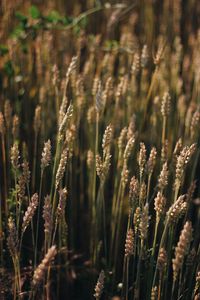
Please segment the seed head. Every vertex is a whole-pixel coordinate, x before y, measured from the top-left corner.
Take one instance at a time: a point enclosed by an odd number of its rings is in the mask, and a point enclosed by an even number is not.
[[[97,283],[95,287],[95,292],[94,296],[96,300],[99,300],[102,294],[104,286],[105,274],[103,270],[100,273]]]
[[[187,208],[187,203],[185,201],[185,195],[181,195],[176,201],[169,209],[167,213],[167,216],[169,224],[176,224],[181,216],[184,214]]]
[[[167,264],[167,253],[165,249],[163,248],[162,247],[159,251],[157,263],[158,265],[158,269],[160,272],[161,273],[163,272]]]
[[[23,218],[22,229],[23,234],[30,223],[34,215],[38,205],[38,195],[36,192],[32,197],[28,207]]]
[[[102,143],[103,154],[105,158],[107,152],[110,152],[110,148],[112,140],[113,134],[113,129],[111,125],[108,125],[104,133]]]
[[[133,222],[134,224],[135,234],[137,234],[139,229],[140,222],[141,216],[141,208],[139,207],[137,207],[135,211],[134,216]]]
[[[134,233],[132,229],[129,229],[127,233],[125,245],[125,256],[127,257],[131,257],[129,256],[133,255],[134,251]]]
[[[187,221],[184,226],[179,238],[179,241],[176,248],[175,249],[175,257],[176,258],[172,259],[173,275],[174,282],[176,280],[180,269],[181,269],[182,265],[183,265],[184,259],[188,251],[192,237],[192,227],[191,222]]]
[[[4,117],[1,111],[0,113],[0,132],[3,136],[5,133],[5,124]]]
[[[140,172],[140,178],[142,178],[143,177],[144,169],[146,161],[146,148],[144,143],[140,143],[140,149],[138,157],[138,161]]]
[[[156,162],[156,160],[157,152],[155,147],[154,146],[151,150],[147,164],[148,174],[149,176],[152,175]]]
[[[64,218],[65,212],[66,203],[67,195],[67,190],[65,187],[63,190],[62,188],[59,192],[59,200],[57,210],[57,219],[62,219],[63,216]]]
[[[136,179],[134,175],[131,179],[129,189],[129,201],[131,205],[132,206],[137,199],[139,195],[139,183],[137,179]]]
[[[131,68],[131,72],[133,75],[137,75],[139,73],[140,69],[140,57],[139,53],[135,53],[133,57],[133,62]]]
[[[58,189],[61,181],[62,181],[64,174],[67,162],[68,156],[68,150],[66,149],[64,149],[61,155],[61,157],[60,161],[56,175],[56,184],[55,184],[57,191]]]
[[[29,185],[30,179],[30,174],[31,174],[29,169],[29,165],[28,161],[24,160],[24,163],[23,161],[22,166],[23,172],[22,172],[24,180],[26,185]]]
[[[167,117],[169,115],[170,109],[170,104],[171,98],[169,93],[167,92],[165,92],[163,96],[161,107],[161,113],[163,117]]]
[[[35,270],[33,275],[33,279],[32,284],[34,288],[36,288],[40,285],[43,280],[47,269],[51,263],[54,259],[57,253],[56,247],[55,245],[50,248],[49,248],[47,253],[42,261],[39,265]]]
[[[168,182],[168,173],[169,173],[168,169],[167,162],[165,162],[162,167],[161,173],[160,173],[158,181],[158,187],[162,190],[167,186]]]
[[[189,146],[185,146],[181,152],[177,159],[176,168],[175,186],[175,188],[179,188],[182,183],[184,174],[184,171],[192,156],[196,149],[196,144],[192,144],[189,148]]]
[[[13,119],[12,132],[14,141],[15,140],[17,140],[19,136],[19,117],[16,115],[14,115]]]
[[[46,234],[50,235],[52,233],[53,225],[53,218],[52,209],[51,200],[49,195],[48,194],[45,198],[45,202],[43,208],[43,212],[44,226],[44,230]]]
[[[44,143],[44,146],[42,154],[41,163],[41,169],[43,170],[50,164],[51,158],[51,142],[49,139],[48,141]]]
[[[12,147],[11,150],[11,162],[14,169],[16,170],[20,167],[19,160],[20,157],[19,152],[18,144],[15,142]]]
[[[165,212],[164,211],[166,203],[166,199],[162,194],[161,192],[158,192],[156,197],[154,201],[154,207],[156,212],[156,216],[157,220],[160,220],[161,215]]]
[[[144,241],[147,237],[148,230],[149,224],[149,217],[148,212],[149,214],[149,207],[147,202],[144,207],[141,214],[140,222],[139,227],[141,240]]]
[[[37,135],[40,129],[41,125],[41,107],[39,106],[37,106],[35,110],[34,121],[34,130],[36,135]]]
[[[149,55],[147,45],[144,45],[142,50],[141,57],[141,66],[142,68],[146,68],[148,64],[149,60]]]

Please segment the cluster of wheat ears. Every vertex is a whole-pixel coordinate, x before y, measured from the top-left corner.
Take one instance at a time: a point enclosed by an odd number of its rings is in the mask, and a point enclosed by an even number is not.
[[[0,299],[64,299],[61,292],[64,286],[75,287],[78,275],[91,272],[88,285],[90,299],[164,299],[200,299],[200,203],[199,198],[200,110],[199,105],[200,63],[199,59],[200,43],[200,31],[192,35],[185,48],[180,37],[180,11],[175,10],[172,29],[174,33],[172,43],[168,43],[168,31],[164,26],[152,45],[149,34],[150,43],[142,43],[138,35],[124,26],[117,43],[104,49],[100,35],[87,37],[85,32],[80,32],[74,47],[74,56],[66,58],[66,64],[56,65],[52,37],[55,33],[44,32],[32,43],[29,55],[9,49],[9,54],[17,65],[17,59],[25,59],[21,67],[31,79],[23,79],[19,71],[14,80],[2,77],[2,94],[0,106],[0,168],[1,184],[0,209]],[[110,32],[122,9],[118,8],[112,14],[108,25]],[[138,20],[133,13],[130,23],[134,27]],[[80,266],[73,262],[77,255],[81,257]],[[16,95],[8,101],[9,93]],[[82,50],[87,47],[87,54]],[[86,299],[83,294],[80,299]]]

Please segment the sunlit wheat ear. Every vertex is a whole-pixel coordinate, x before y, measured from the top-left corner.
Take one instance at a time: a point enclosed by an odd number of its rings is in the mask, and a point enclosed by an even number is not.
[[[30,173],[29,165],[28,161],[24,160],[24,162],[22,164],[22,171],[23,169],[22,173],[24,180],[27,186],[29,185],[31,172]]]
[[[159,250],[157,262],[158,269],[160,272],[161,273],[163,272],[167,264],[167,253],[165,249],[166,248],[162,248]]]
[[[138,234],[139,230],[140,223],[141,217],[141,208],[139,207],[137,207],[135,211],[133,221],[135,233],[135,235]]]
[[[4,114],[5,118],[6,128],[9,129],[11,128],[12,120],[12,108],[10,104],[10,101],[8,100],[6,100],[4,106]]]
[[[135,138],[133,137],[131,137],[128,141],[126,145],[123,158],[124,158],[124,161],[128,161],[129,158],[131,154],[133,147],[135,143]]]
[[[39,106],[37,106],[35,110],[34,120],[33,124],[35,133],[37,135],[40,129],[41,125],[41,107]]]
[[[168,182],[168,176],[169,172],[168,169],[167,162],[165,162],[162,167],[162,169],[159,176],[158,181],[158,187],[162,190],[167,186]]]
[[[149,205],[147,204],[146,203],[142,211],[140,219],[139,227],[140,235],[142,241],[143,243],[146,238],[147,238],[149,223]]]
[[[67,162],[68,156],[68,150],[66,149],[64,149],[62,153],[60,161],[56,175],[56,181],[55,185],[57,190],[58,190],[61,180],[62,181],[64,174]]]
[[[59,130],[58,128],[59,134],[59,139],[62,140],[64,136],[66,131],[67,125],[71,119],[73,114],[73,106],[74,105],[70,104],[65,115],[64,115],[62,120],[59,124]]]
[[[161,151],[161,161],[164,165],[165,161],[166,163],[168,159],[169,147],[169,143],[167,139],[163,142],[163,143]]]
[[[151,300],[157,300],[158,298],[158,287],[156,286],[152,288],[151,293]]]
[[[48,194],[45,198],[45,202],[43,208],[43,216],[42,214],[44,221],[44,230],[46,234],[50,235],[52,233],[53,225],[53,218],[52,209],[51,200],[49,195]]]
[[[135,176],[133,176],[130,181],[129,190],[129,199],[130,207],[136,206],[137,204],[138,199],[139,195],[139,183],[138,179],[135,178]]]
[[[42,154],[41,163],[41,170],[43,170],[50,164],[51,160],[51,142],[49,139],[48,141],[44,143],[44,146]]]
[[[36,192],[31,198],[31,200],[27,209],[23,218],[22,228],[22,232],[23,234],[30,223],[34,215],[38,205],[38,195]]]
[[[13,139],[16,140],[18,139],[19,135],[19,117],[16,115],[13,116],[12,125],[12,131]]]
[[[33,288],[37,288],[42,282],[44,280],[45,274],[46,273],[49,266],[54,259],[57,253],[56,247],[55,245],[50,248],[49,248],[47,253],[42,261],[35,270],[33,276],[32,284]]]
[[[128,163],[124,162],[121,174],[121,179],[122,187],[125,188],[128,182],[129,171],[127,165],[127,164]]]
[[[161,113],[163,117],[163,118],[168,116],[170,112],[170,108],[171,104],[170,106],[171,99],[170,94],[167,92],[165,92],[162,99],[161,108]]]
[[[161,217],[164,213],[166,203],[166,199],[162,194],[161,192],[158,192],[156,197],[154,201],[154,208],[156,212],[156,215],[157,221],[160,220]]]
[[[139,171],[140,173],[140,180],[142,180],[144,174],[144,170],[146,162],[146,148],[144,143],[140,143],[140,150],[138,156]]]
[[[172,225],[177,223],[179,219],[186,211],[187,207],[187,203],[185,201],[186,198],[185,195],[181,195],[176,201],[169,209],[167,213],[167,218],[169,225]]]
[[[94,296],[96,300],[99,300],[100,299],[103,292],[104,286],[105,274],[103,270],[100,273],[97,283],[95,287],[95,292]]]
[[[156,162],[157,151],[155,147],[154,146],[151,150],[148,161],[147,162],[147,168],[148,176],[151,176],[153,172]]]
[[[101,180],[105,180],[109,170],[110,166],[111,162],[110,164],[111,156],[109,152],[107,152],[105,157],[103,161],[98,153],[96,156],[96,170],[97,174],[100,178]]]
[[[125,245],[125,256],[128,257],[129,257],[134,254],[134,233],[132,229],[129,229],[127,233]]]
[[[20,159],[19,150],[18,144],[15,142],[11,149],[11,163],[14,170],[15,170],[19,169],[20,165],[19,160]]]
[[[106,128],[103,136],[102,142],[103,156],[105,157],[108,151],[109,153],[110,151],[110,149],[113,136],[113,129],[110,123]]]
[[[59,201],[56,213],[57,217],[57,221],[58,220],[65,216],[65,209],[66,205],[67,193],[68,193],[66,188],[62,189],[59,192]]]
[[[174,184],[176,189],[180,189],[179,188],[182,183],[185,169],[191,158],[196,149],[196,144],[192,144],[189,148],[189,146],[185,146],[181,152],[177,159],[176,167],[175,184]]]
[[[1,111],[0,113],[0,132],[3,136],[5,133],[5,124],[4,117]]]
[[[189,248],[192,237],[192,226],[191,222],[186,222],[182,231],[179,238],[179,241],[176,248],[175,249],[175,257],[176,258],[172,259],[173,273],[173,280],[175,281],[177,278],[179,272],[182,267],[184,260],[185,257],[188,252],[188,248]]]
[[[141,66],[142,68],[146,68],[148,64],[149,60],[149,54],[147,45],[145,44],[142,49],[141,58]]]
[[[140,69],[140,56],[138,52],[136,52],[133,57],[133,60],[131,68],[131,72],[133,75],[137,75],[139,73]]]
[[[14,260],[17,255],[18,255],[18,249],[19,243],[18,236],[16,228],[14,221],[12,217],[9,217],[8,222],[8,230],[7,245],[11,255]]]

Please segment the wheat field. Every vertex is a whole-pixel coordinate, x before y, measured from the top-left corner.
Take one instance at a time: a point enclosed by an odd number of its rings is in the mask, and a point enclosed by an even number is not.
[[[0,5],[0,299],[73,300],[200,300],[200,110],[200,2],[196,0],[183,1],[179,0],[128,0],[124,1],[76,0],[1,0]]]

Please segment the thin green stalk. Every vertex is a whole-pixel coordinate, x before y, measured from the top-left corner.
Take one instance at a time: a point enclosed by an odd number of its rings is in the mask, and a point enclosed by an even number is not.
[[[44,172],[45,171],[41,170],[40,186],[39,188],[38,205],[37,215],[36,230],[35,248],[34,255],[34,267],[36,267],[37,263],[38,246],[38,242],[39,228],[39,222],[41,206],[41,196],[42,190],[43,176]]]
[[[96,213],[96,156],[98,152],[98,148],[99,130],[99,112],[97,112],[96,115],[96,123],[95,140],[95,145],[94,160],[93,177],[93,183],[92,200],[92,222],[93,226],[91,227],[95,228],[95,224],[96,220],[95,221]],[[95,239],[94,232],[92,232],[92,239],[90,240],[94,241]],[[93,264],[97,263],[96,262],[96,260],[95,256],[93,256]],[[94,248],[96,247],[94,244]]]
[[[107,265],[107,261],[108,257],[106,256],[108,256],[107,253],[107,236],[106,232],[107,234],[106,225],[106,216],[105,203],[104,192],[103,194],[104,186],[104,181],[101,185],[102,202],[102,206],[103,222],[103,230],[104,242],[105,258],[106,265]]]
[[[35,189],[35,184],[36,168],[37,152],[37,145],[38,139],[38,135],[39,134],[35,133],[34,144],[33,158],[33,162],[32,175],[32,193]]]
[[[137,273],[135,285],[134,294],[134,300],[139,300],[140,298],[140,273],[141,269],[142,253],[143,249],[142,240],[141,243],[141,248],[138,262],[137,267]]]
[[[118,251],[120,236],[121,221],[122,217],[123,200],[124,192],[125,188],[123,187],[122,186],[122,190],[119,200],[119,209],[118,214],[116,220],[116,233],[115,246],[115,250],[114,263],[115,269],[116,271],[117,259]]]
[[[158,231],[159,220],[160,219],[156,218],[156,222],[154,232],[154,238],[153,243],[151,256],[150,263],[150,267],[148,279],[148,285],[147,283],[148,289],[148,295],[150,298],[151,292],[151,288],[153,287],[152,284],[152,280],[154,264],[154,259],[156,248],[157,235]]]
[[[163,233],[161,238],[159,250],[160,252],[160,250],[164,245],[165,240],[168,230],[168,220],[167,220],[165,225]],[[157,261],[155,270],[154,274],[153,285],[151,286],[155,286],[157,274],[158,272],[158,261]]]
[[[2,137],[2,154],[3,166],[4,182],[4,206],[6,219],[8,218],[8,214],[7,199],[7,187],[8,189],[7,182],[7,175],[6,160],[5,143],[5,138],[3,134]]]
[[[162,135],[162,145],[166,144],[165,143],[166,135],[166,131],[167,117],[165,116],[164,115],[163,120]]]
[[[121,191],[122,186],[121,181],[120,181],[118,193],[117,192],[116,204],[114,208],[114,210],[112,216],[113,224],[111,236],[110,254],[110,262],[113,255],[112,256],[114,245],[116,233],[117,222],[117,218],[119,206],[120,201]]]
[[[147,190],[146,203],[148,203],[149,196],[150,190],[150,186],[152,174],[151,173],[148,177]]]

